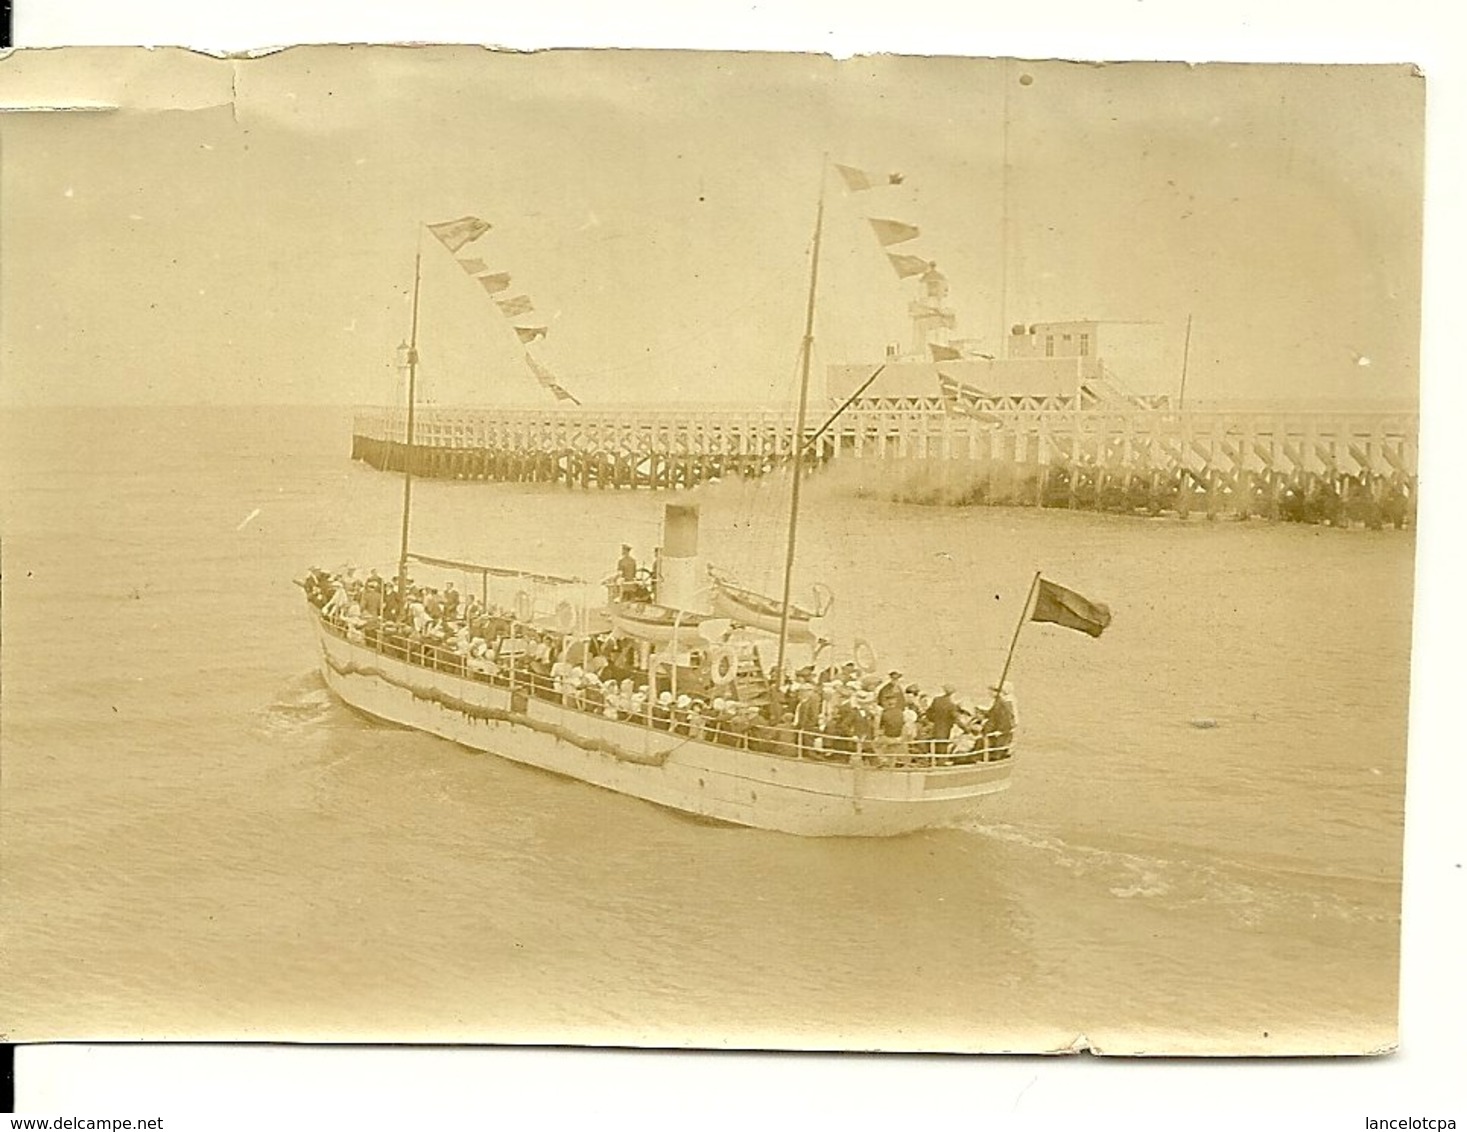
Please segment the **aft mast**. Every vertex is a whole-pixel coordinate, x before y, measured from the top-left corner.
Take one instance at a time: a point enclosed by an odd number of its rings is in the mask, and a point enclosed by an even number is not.
[[[805,447],[805,438],[810,370],[813,348],[813,324],[825,201],[825,165],[822,161],[820,193],[812,249],[810,278],[801,362],[801,380],[795,431],[792,442],[793,460],[791,497],[781,604],[779,640],[775,672],[782,678],[786,655],[789,621],[789,608]]]
[[[418,357],[417,345],[422,254],[420,227],[418,249],[416,257],[410,335],[406,359],[408,372],[406,428],[404,462],[404,487],[402,513],[400,551],[397,574],[397,589],[400,601],[405,598],[407,586],[407,571],[415,434],[415,392]]]

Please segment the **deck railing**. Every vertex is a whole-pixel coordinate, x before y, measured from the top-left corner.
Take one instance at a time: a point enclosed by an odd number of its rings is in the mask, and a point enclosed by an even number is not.
[[[878,769],[937,769],[1001,762],[1012,757],[1012,739],[985,733],[976,737],[973,751],[955,751],[936,740],[900,741],[899,747],[883,741],[760,725],[728,727],[724,721],[706,716],[699,734],[689,712],[662,708],[650,701],[646,713],[606,717],[603,704],[596,704],[582,693],[557,691],[552,677],[528,668],[512,668],[496,663],[492,669],[476,668],[471,657],[429,643],[371,629],[352,627],[343,619],[317,611],[321,624],[337,638],[425,670],[505,689],[513,695],[519,693],[593,717],[612,719],[653,732],[667,733],[796,761],[841,762]]]

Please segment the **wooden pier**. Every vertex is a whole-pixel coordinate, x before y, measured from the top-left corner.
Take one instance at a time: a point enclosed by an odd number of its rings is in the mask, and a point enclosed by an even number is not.
[[[1403,526],[1414,517],[1419,419],[1408,412],[1248,412],[1147,409],[1046,411],[956,414],[936,402],[905,407],[853,407],[818,437],[819,413],[801,445],[807,465],[848,481],[857,492],[917,502],[1022,505],[1149,513],[1258,515],[1294,521]],[[427,408],[417,409],[413,466],[415,475],[501,482],[539,482],[600,489],[677,489],[731,476],[756,477],[788,464],[797,448],[792,411],[699,407],[536,409]],[[352,456],[378,469],[400,471],[405,467],[405,410],[369,408],[355,416]]]

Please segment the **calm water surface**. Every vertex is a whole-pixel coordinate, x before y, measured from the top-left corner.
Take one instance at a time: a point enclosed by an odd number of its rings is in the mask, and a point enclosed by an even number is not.
[[[855,501],[812,484],[796,589],[820,580],[836,591],[835,628],[870,638],[883,666],[975,693],[996,676],[1028,581],[1036,569],[1112,606],[1116,622],[1100,641],[1045,625],[1027,628],[1014,665],[1024,739],[1012,787],[969,826],[878,842],[818,841],[719,827],[358,717],[321,685],[294,578],[308,565],[392,563],[401,482],[348,462],[349,416],[336,411],[179,409],[14,413],[3,418],[3,765],[0,769],[0,1017],[16,1036],[361,1037],[937,1048],[1051,1048],[1085,1035],[1104,1050],[1292,1050],[1387,1045],[1394,1037],[1412,540],[1407,534],[993,509],[943,510]],[[645,554],[657,540],[663,495],[420,482],[413,545],[424,552],[600,577],[625,539]],[[704,551],[757,584],[775,580],[780,483],[702,488]]]

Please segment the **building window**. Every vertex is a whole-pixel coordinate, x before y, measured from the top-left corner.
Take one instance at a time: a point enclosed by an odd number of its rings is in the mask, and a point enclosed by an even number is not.
[[[1079,355],[1083,357],[1089,356],[1090,350],[1090,336],[1087,332],[1079,335]]]
[[[1045,357],[1054,357],[1054,337],[1050,335],[1045,338]]]

